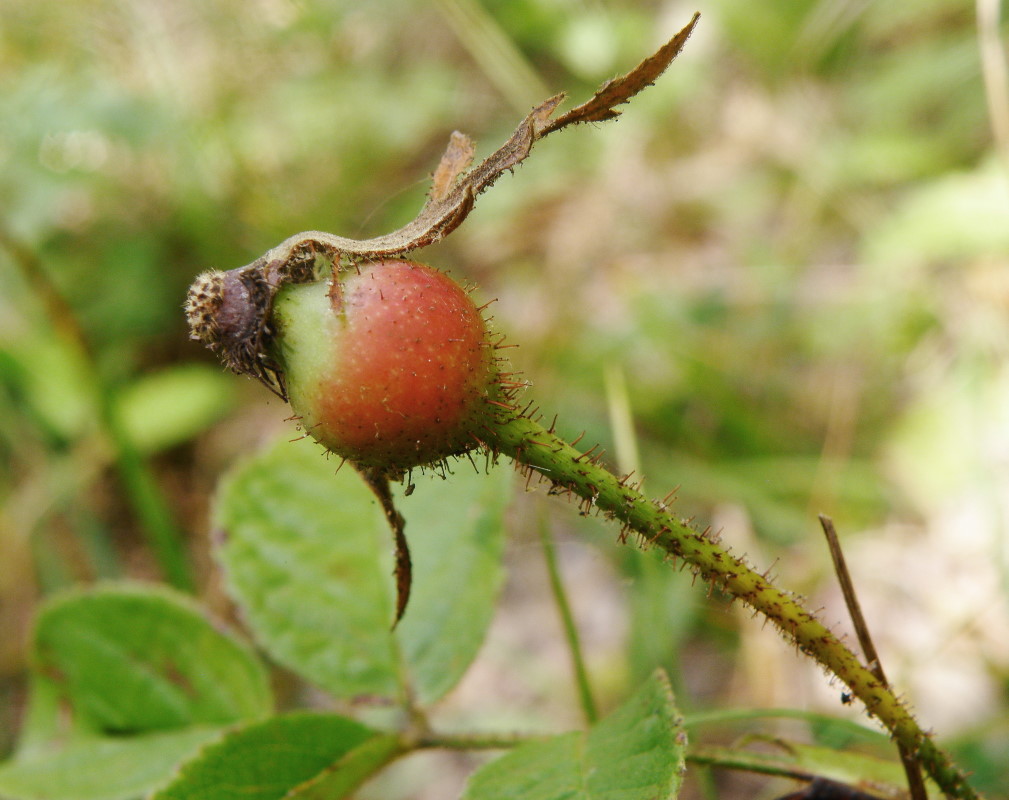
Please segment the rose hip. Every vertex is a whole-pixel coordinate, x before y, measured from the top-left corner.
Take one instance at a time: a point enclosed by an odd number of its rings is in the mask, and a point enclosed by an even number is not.
[[[447,275],[426,265],[399,259],[365,263],[343,270],[331,281],[287,286],[278,293],[273,309],[274,355],[283,368],[290,402],[306,431],[333,452],[360,466],[394,474],[478,447],[480,426],[494,413],[490,402],[499,395],[493,348],[487,341],[486,325],[470,296]]]

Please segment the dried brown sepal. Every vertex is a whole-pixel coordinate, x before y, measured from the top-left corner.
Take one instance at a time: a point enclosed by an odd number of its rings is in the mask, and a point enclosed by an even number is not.
[[[555,95],[534,108],[519,124],[508,140],[470,172],[463,174],[473,157],[474,147],[472,139],[455,131],[433,177],[433,186],[425,205],[415,219],[395,232],[365,240],[355,240],[320,232],[306,232],[287,239],[266,256],[271,261],[284,260],[286,252],[311,241],[322,250],[337,255],[365,258],[399,255],[431,244],[447,236],[462,222],[472,209],[476,196],[486,190],[504,173],[512,169],[528,157],[535,142],[549,134],[573,124],[604,121],[616,118],[621,113],[614,108],[625,103],[656,80],[681,51],[699,19],[696,13],[690,23],[654,54],[623,76],[607,81],[589,100],[555,119],[550,119],[565,97],[564,93]]]
[[[201,341],[212,350],[218,352],[225,366],[239,374],[247,374],[258,379],[281,398],[287,399],[281,369],[269,355],[269,342],[273,332],[268,323],[276,288],[257,263],[248,266],[226,272],[212,271],[201,274],[190,288],[185,308],[191,331],[190,338]]]
[[[305,283],[316,279],[316,251],[310,242],[291,249],[285,260],[273,260],[263,257],[244,267],[223,272],[212,270],[201,274],[189,289],[185,309],[190,328],[190,338],[201,342],[219,354],[226,367],[239,374],[247,374],[259,380],[282,399],[287,400],[282,371],[269,354],[273,332],[269,322],[277,289],[287,283]]]
[[[475,155],[475,144],[471,138],[465,134],[455,130],[451,135],[448,147],[439,164],[432,178],[432,187],[428,197],[431,202],[441,202],[447,199],[455,185],[456,181],[472,163]]]
[[[193,335],[221,354],[222,360],[233,371],[257,377],[273,391],[284,397],[282,377],[266,355],[270,339],[269,320],[276,291],[285,283],[315,280],[314,260],[321,255],[337,269],[343,259],[356,261],[401,255],[439,241],[458,227],[469,214],[478,195],[490,187],[501,175],[517,166],[528,156],[534,143],[548,134],[576,123],[605,121],[619,116],[617,108],[656,80],[681,51],[700,17],[696,13],[690,22],[659,50],[625,75],[606,82],[589,100],[552,120],[553,114],[565,97],[562,93],[543,102],[521,121],[507,141],[468,173],[475,147],[470,137],[455,131],[434,175],[427,201],[415,219],[398,230],[379,237],[357,240],[319,231],[302,232],[285,240],[249,265],[223,274],[239,273],[245,277],[257,272],[266,291],[265,299],[256,293],[257,304],[247,309],[240,335],[226,335],[224,326],[207,323],[207,302],[198,298],[207,282],[194,284],[186,307]]]
[[[629,101],[633,96],[652,84],[663,73],[682,50],[700,17],[700,13],[695,13],[690,23],[651,56],[643,61],[629,73],[605,82],[589,100],[552,121],[542,132],[541,137],[568,125],[581,122],[600,122],[616,118],[620,113],[615,107]]]

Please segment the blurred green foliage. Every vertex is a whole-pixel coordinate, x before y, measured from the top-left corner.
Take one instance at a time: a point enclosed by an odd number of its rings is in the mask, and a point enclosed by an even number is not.
[[[786,551],[779,569],[786,584],[815,595],[827,572],[815,529],[815,512],[828,512],[848,534],[912,525],[925,550],[951,529],[971,545],[933,551],[950,575],[970,574],[991,591],[973,601],[994,619],[972,634],[967,663],[983,664],[989,685],[966,707],[1004,716],[1009,657],[990,635],[1009,607],[1009,177],[993,143],[973,6],[949,0],[902,4],[712,0],[680,61],[613,124],[568,132],[539,144],[528,163],[481,198],[471,219],[428,257],[493,298],[498,327],[523,347],[511,352],[546,413],[559,412],[560,430],[612,446],[603,371],[617,366],[627,380],[646,487],[657,496],[680,484],[682,513],[709,519],[728,503],[742,506],[761,550]],[[385,0],[381,2],[80,0],[58,5],[0,0],[0,554],[0,672],[9,697],[24,659],[19,633],[40,590],[108,574],[158,575],[177,569],[206,586],[207,499],[227,463],[283,427],[284,410],[257,385],[222,374],[212,357],[189,341],[180,309],[186,287],[200,270],[243,265],[293,232],[318,228],[356,237],[386,232],[413,217],[450,130],[467,130],[488,153],[532,103],[562,89],[579,101],[604,78],[627,68],[687,21],[694,7],[677,2],[568,0]],[[658,609],[636,600],[632,606],[687,627],[670,640],[669,661],[697,637],[732,652],[731,621],[683,609],[672,583]],[[968,733],[961,751],[978,759],[979,774],[1006,755],[1004,737],[987,747]],[[657,658],[638,633],[630,660],[642,672]],[[639,562],[618,557],[619,570],[648,585]],[[0,730],[9,730],[14,702],[0,705]]]

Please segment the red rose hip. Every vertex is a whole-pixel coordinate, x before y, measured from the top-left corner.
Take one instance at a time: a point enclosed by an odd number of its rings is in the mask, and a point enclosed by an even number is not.
[[[273,307],[274,354],[284,371],[290,403],[306,431],[329,449],[359,466],[395,475],[413,467],[431,464],[479,446],[479,428],[494,415],[491,402],[499,395],[493,347],[488,344],[485,322],[469,295],[448,276],[428,266],[405,260],[386,260],[357,265],[340,271],[334,280],[286,286],[277,295]]]

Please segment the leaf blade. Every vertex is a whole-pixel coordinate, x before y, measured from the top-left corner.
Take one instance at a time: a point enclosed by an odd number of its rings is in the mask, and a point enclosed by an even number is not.
[[[217,554],[225,568],[229,590],[240,604],[257,639],[277,661],[339,697],[366,695],[398,697],[397,662],[388,630],[391,613],[388,580],[380,555],[385,525],[373,496],[350,468],[339,472],[308,442],[281,443],[248,459],[222,483],[215,505],[215,521],[227,537]]]
[[[491,619],[502,580],[503,517],[511,486],[511,472],[503,468],[488,475],[465,471],[449,480],[425,480],[409,498],[400,489],[395,503],[406,513],[406,532],[415,563],[413,600],[396,633],[390,632],[395,596],[391,573],[392,537],[375,497],[352,469],[336,471],[313,444],[281,442],[247,461],[223,484],[214,515],[227,537],[218,552],[226,570],[230,591],[242,606],[255,636],[274,658],[336,696],[346,698],[365,696],[401,700],[403,681],[413,679],[415,696],[424,703],[438,699],[458,681],[478,650]]]
[[[423,703],[435,702],[456,684],[474,658],[489,628],[504,578],[504,513],[510,499],[514,474],[506,466],[481,473],[465,468],[445,482],[437,478],[419,486],[411,496],[396,500],[406,519],[414,559],[415,589],[411,607],[396,631],[407,664],[415,681],[417,697]]]
[[[665,675],[657,671],[629,701],[585,732],[574,732],[526,743],[474,773],[463,795],[464,800],[504,800],[518,796],[528,800],[653,800],[676,797],[682,782],[686,736]]]
[[[127,582],[106,583],[87,590],[69,592],[50,601],[39,614],[33,637],[34,669],[54,681],[86,726],[119,733],[152,731],[201,724],[223,724],[264,715],[270,711],[272,701],[265,669],[247,646],[219,629],[186,596],[164,587]]]
[[[154,733],[124,738],[101,737],[75,742],[56,753],[35,751],[30,757],[19,758],[0,765],[0,796],[17,800],[128,800],[148,793],[167,781],[180,762],[197,752],[199,748],[219,735],[222,729],[211,727],[193,727],[175,731]]]
[[[155,794],[150,800],[279,800],[376,736],[370,728],[341,715],[310,712],[294,712],[251,724],[232,731],[184,764],[174,780]]]

